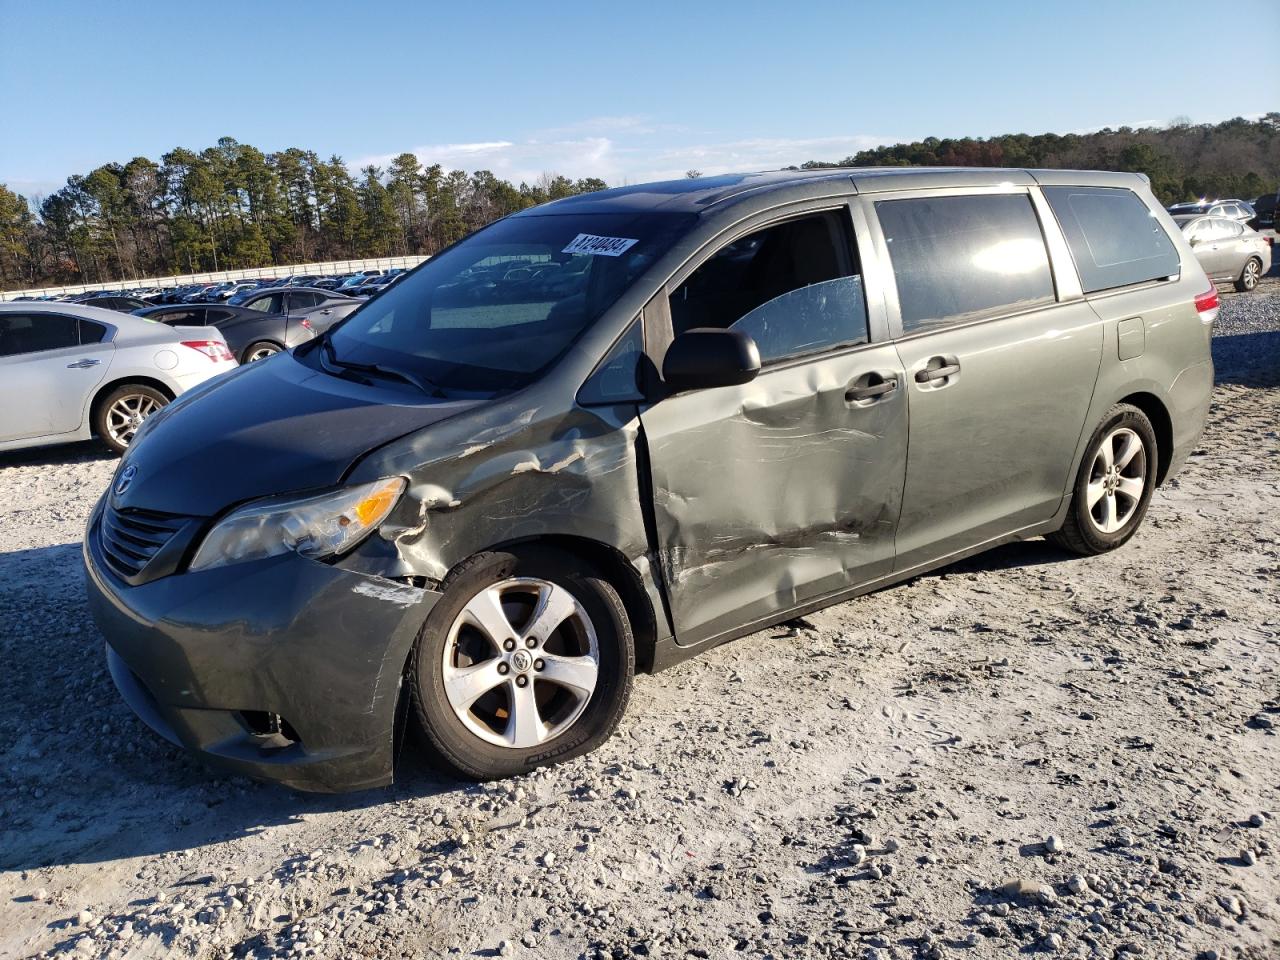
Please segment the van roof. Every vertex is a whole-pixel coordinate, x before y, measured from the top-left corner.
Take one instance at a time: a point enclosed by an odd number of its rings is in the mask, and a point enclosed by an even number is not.
[[[974,167],[892,167],[831,167],[717,175],[629,185],[566,198],[523,211],[518,216],[570,213],[619,213],[652,211],[700,213],[732,200],[806,186],[820,189],[835,182],[852,183],[859,194],[933,187],[993,186],[1003,184],[1033,185],[1039,183],[1134,187],[1148,183],[1141,174],[1088,171],[1045,170]]]

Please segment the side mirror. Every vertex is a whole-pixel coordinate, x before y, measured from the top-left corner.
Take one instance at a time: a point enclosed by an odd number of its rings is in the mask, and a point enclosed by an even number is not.
[[[761,363],[758,347],[750,336],[740,331],[716,328],[695,328],[682,333],[673,340],[663,360],[662,377],[669,391],[673,393],[689,390],[744,384],[754,379],[760,371]]]

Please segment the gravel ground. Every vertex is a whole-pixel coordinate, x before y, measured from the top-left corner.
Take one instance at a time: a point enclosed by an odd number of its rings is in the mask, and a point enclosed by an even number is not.
[[[88,446],[0,457],[0,955],[428,957],[962,957],[1031,956],[1263,958],[1280,956],[1280,647],[1280,279],[1249,295],[1226,295],[1214,350],[1219,380],[1207,435],[1182,476],[1156,493],[1144,530],[1121,552],[1097,559],[1068,559],[1039,540],[1016,545],[723,647],[660,675],[641,678],[620,733],[594,756],[498,785],[461,785],[436,776],[408,755],[397,787],[342,798],[305,796],[212,772],[148,733],[115,696],[82,598],[77,545],[89,509],[114,464]]]

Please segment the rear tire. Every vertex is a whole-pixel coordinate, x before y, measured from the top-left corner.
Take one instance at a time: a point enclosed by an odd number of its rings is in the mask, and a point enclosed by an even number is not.
[[[94,409],[92,426],[99,439],[117,454],[123,454],[145,418],[168,404],[171,399],[153,387],[140,384],[125,384],[114,389],[98,401]]]
[[[1236,291],[1247,292],[1254,290],[1258,285],[1261,275],[1261,261],[1257,258],[1251,258],[1244,267],[1240,276],[1234,283]]]
[[[276,343],[269,341],[258,341],[249,345],[243,353],[241,362],[247,364],[258,360],[265,359],[277,353],[281,352],[282,348]]]
[[[613,733],[625,711],[635,671],[634,642],[626,611],[614,587],[569,552],[529,544],[504,552],[482,553],[463,563],[444,583],[443,596],[430,613],[418,637],[407,669],[413,722],[436,760],[455,774],[475,780],[502,779],[593,751]]]
[[[1131,538],[1142,522],[1155,487],[1158,458],[1155,431],[1143,410],[1129,404],[1118,404],[1109,411],[1090,439],[1073,490],[1071,504],[1062,528],[1046,538],[1064,550],[1083,556],[1096,555],[1118,548]]]

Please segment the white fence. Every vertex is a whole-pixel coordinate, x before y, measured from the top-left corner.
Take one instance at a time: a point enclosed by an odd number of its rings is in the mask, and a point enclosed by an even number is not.
[[[200,273],[164,277],[130,278],[96,284],[59,286],[33,289],[0,291],[0,302],[24,296],[35,297],[82,293],[92,290],[105,289],[109,290],[157,287],[165,288],[190,284],[254,278],[275,278],[293,275],[334,275],[369,270],[409,269],[426,260],[426,256],[400,256],[302,264]]]

